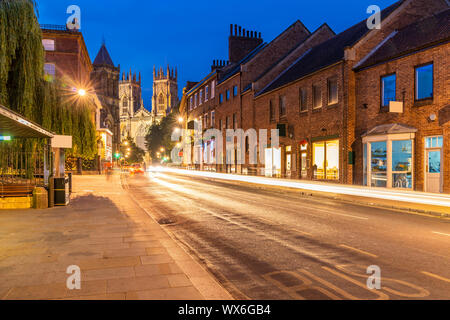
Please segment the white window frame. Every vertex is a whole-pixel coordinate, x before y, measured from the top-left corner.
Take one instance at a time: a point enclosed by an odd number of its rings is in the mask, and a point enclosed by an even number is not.
[[[209,85],[205,86],[205,102],[208,101],[209,97],[208,99],[209,91],[209,86],[207,86]]]

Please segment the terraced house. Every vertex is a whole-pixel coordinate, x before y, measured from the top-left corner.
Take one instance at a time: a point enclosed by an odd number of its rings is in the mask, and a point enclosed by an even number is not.
[[[365,19],[336,35],[326,23],[312,33],[298,21],[271,42],[256,44],[242,59],[215,70],[217,97],[214,108],[216,128],[279,129],[281,146],[272,146],[270,136],[259,164],[216,166],[219,171],[363,185],[374,187],[401,188],[433,192],[450,192],[449,134],[448,43],[449,36],[448,17],[449,3],[444,0],[405,0],[397,2],[381,11],[381,29],[369,29]],[[245,150],[248,159],[248,145]]]

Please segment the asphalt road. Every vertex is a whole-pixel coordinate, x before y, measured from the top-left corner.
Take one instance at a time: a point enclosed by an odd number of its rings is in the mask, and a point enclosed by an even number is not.
[[[228,291],[238,299],[450,299],[450,221],[436,218],[352,204],[324,198],[303,196],[297,191],[280,190],[230,182],[163,173],[148,173],[144,176],[129,176],[124,179],[126,188],[145,209],[210,270]],[[366,284],[373,272],[367,273],[368,266],[378,266],[381,273],[381,289],[369,289]],[[370,278],[369,283],[376,285],[376,278]]]

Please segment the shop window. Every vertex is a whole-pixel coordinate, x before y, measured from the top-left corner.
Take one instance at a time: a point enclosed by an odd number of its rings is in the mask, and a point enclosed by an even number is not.
[[[314,178],[320,180],[339,180],[339,140],[333,140],[331,141],[325,141],[317,142],[313,143],[313,164]]]
[[[418,100],[429,99],[433,98],[433,64],[429,64],[424,66],[418,67],[415,70],[415,99]]]
[[[299,98],[300,112],[304,112],[308,110],[307,105],[307,89],[305,88],[301,88],[299,91]]]
[[[313,108],[316,109],[321,108],[322,106],[322,93],[320,85],[314,85],[313,88]]]
[[[393,183],[392,187],[397,188],[412,188],[412,140],[405,140],[403,141],[392,141],[392,183]]]
[[[413,189],[413,140],[390,140],[386,137],[384,137],[385,140],[375,141],[364,143],[363,169],[364,177],[364,184],[374,187],[394,188],[409,189]]]
[[[379,142],[372,142],[371,145],[371,187],[387,187],[387,141],[381,141]]]
[[[396,76],[397,75],[393,74],[392,75],[388,75],[381,78],[381,96],[382,106],[389,106],[389,102],[392,101],[396,101]]]
[[[328,105],[332,105],[338,103],[338,88],[337,79],[329,79],[328,82]]]

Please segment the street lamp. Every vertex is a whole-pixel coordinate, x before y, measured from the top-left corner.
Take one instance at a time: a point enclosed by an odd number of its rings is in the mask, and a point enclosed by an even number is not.
[[[86,90],[84,89],[79,89],[78,91],[78,95],[82,97],[84,97],[86,94]]]
[[[180,116],[178,119],[178,121],[180,124],[183,123],[184,120],[183,117]]]

